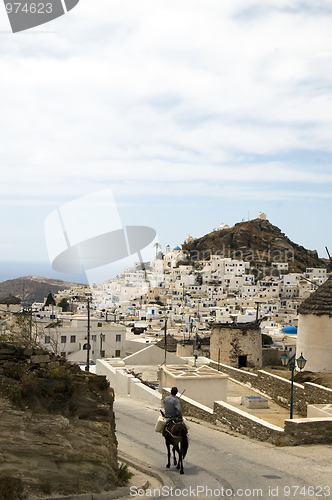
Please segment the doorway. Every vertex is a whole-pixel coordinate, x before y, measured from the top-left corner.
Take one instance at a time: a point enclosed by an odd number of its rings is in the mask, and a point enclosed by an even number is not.
[[[242,368],[247,367],[247,355],[242,355],[238,356],[238,368]]]

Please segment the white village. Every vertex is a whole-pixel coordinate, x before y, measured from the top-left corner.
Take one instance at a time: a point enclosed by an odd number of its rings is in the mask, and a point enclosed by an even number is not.
[[[286,445],[317,442],[331,438],[332,390],[309,381],[302,383],[294,382],[294,376],[303,371],[332,374],[332,278],[327,267],[308,267],[302,272],[289,272],[290,261],[273,260],[259,272],[251,260],[235,258],[228,247],[228,256],[204,252],[204,259],[194,259],[181,244],[172,248],[168,245],[163,253],[156,242],[156,258],[148,263],[137,262],[133,268],[126,268],[118,277],[99,284],[81,285],[62,291],[40,303],[32,303],[30,310],[30,332],[41,347],[87,370],[105,376],[117,395],[161,405],[162,399],[173,385],[183,394],[182,401],[188,415],[197,416],[208,421],[216,420],[241,433],[276,444]],[[2,328],[7,328],[13,318],[11,313],[21,311],[22,303],[1,305],[8,318]],[[266,225],[266,214],[259,213],[255,223]],[[231,230],[223,222],[216,232]],[[194,237],[188,236],[184,244],[194,243]],[[307,431],[314,426],[315,432]],[[291,256],[291,247],[286,250]]]

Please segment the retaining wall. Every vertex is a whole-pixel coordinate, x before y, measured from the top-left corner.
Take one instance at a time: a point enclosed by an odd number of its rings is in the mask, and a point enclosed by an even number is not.
[[[181,404],[184,415],[195,417],[209,422],[216,423],[220,422],[228,427],[232,430],[258,440],[265,441],[278,446],[290,446],[306,444],[332,443],[332,418],[318,418],[286,420],[284,428],[278,427],[250,414],[249,414],[222,401],[215,402],[213,411],[209,408],[202,405],[186,397],[181,396]],[[170,389],[163,389],[162,394],[162,398],[170,394]]]
[[[233,379],[250,386],[255,387],[256,380],[258,376],[257,374],[249,372],[226,365],[219,363],[219,370],[220,372],[228,374],[230,378],[234,378]],[[218,370],[218,362],[210,361],[209,365],[214,369]]]
[[[122,396],[130,396],[138,400],[153,404],[160,404],[161,400],[161,394],[156,390],[154,390],[144,384],[132,375],[126,372],[123,366],[113,366],[103,359],[98,359],[96,362],[96,374],[105,375],[110,384],[114,388],[115,394]]]
[[[257,417],[247,413],[230,405],[227,403],[220,401],[214,403],[214,415],[217,420],[226,425],[231,429],[235,431],[261,441],[265,441],[277,445],[283,444],[284,440],[284,429],[269,423]]]
[[[332,390],[310,382],[306,382],[304,385],[305,389],[306,399],[307,404],[332,404]]]
[[[285,420],[285,445],[314,444],[327,444],[332,443],[332,418],[311,418],[307,419],[301,419]]]
[[[257,374],[234,368],[223,364],[219,364],[220,371],[229,375],[229,377],[256,390],[270,398],[277,403],[285,407],[289,407],[290,401],[291,381],[267,372],[263,370],[259,370]],[[307,382],[301,384],[294,382],[294,410],[304,416],[306,415],[307,405],[316,403],[323,404],[332,404],[332,390],[323,386]],[[210,361],[210,366],[218,370],[218,363]]]

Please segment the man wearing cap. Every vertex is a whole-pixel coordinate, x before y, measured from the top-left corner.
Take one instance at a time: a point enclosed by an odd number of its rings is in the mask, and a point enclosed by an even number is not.
[[[182,418],[182,411],[180,402],[176,395],[178,391],[177,387],[172,387],[171,391],[171,395],[166,397],[164,400],[164,404],[165,416],[166,418],[170,419],[178,417],[178,418]]]

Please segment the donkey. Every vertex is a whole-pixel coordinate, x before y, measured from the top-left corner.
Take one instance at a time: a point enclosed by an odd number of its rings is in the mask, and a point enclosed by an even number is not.
[[[180,474],[184,474],[183,464],[183,460],[185,457],[189,446],[188,439],[188,432],[186,426],[182,420],[183,419],[175,419],[167,423],[164,430],[164,434],[168,455],[168,462],[166,466],[168,468],[170,468],[171,454],[170,447],[173,446],[173,457],[174,465],[177,465],[177,469],[180,469]],[[177,462],[175,452],[177,452],[179,457]]]

